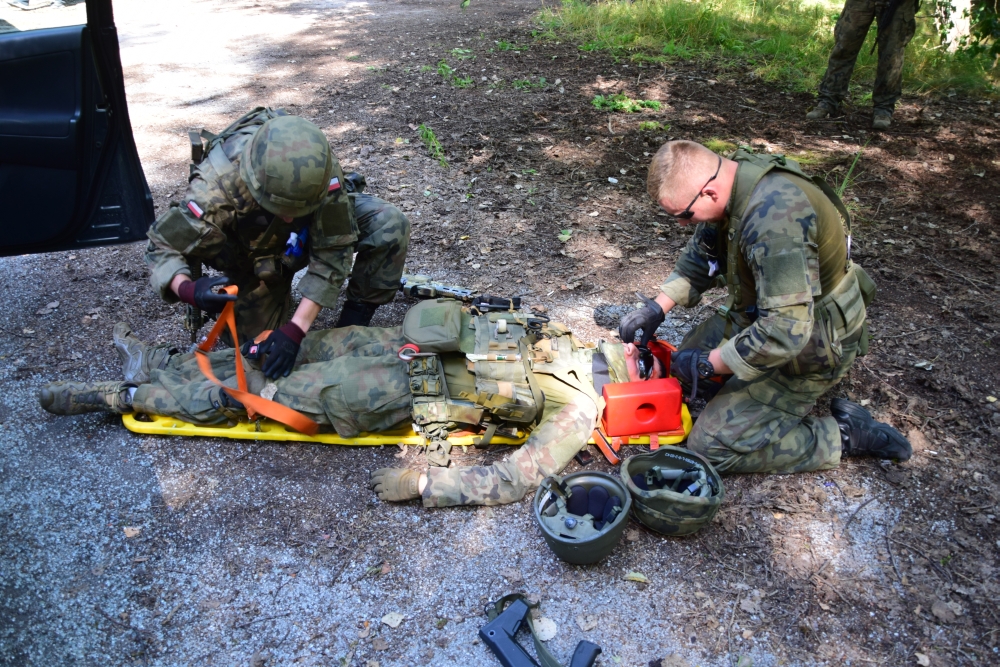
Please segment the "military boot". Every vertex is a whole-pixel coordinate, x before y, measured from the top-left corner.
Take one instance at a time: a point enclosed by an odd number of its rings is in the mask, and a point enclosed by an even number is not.
[[[369,326],[372,318],[379,304],[351,301],[349,300],[345,302],[338,320],[334,326],[336,328],[351,326]]]
[[[821,100],[812,110],[807,113],[806,118],[809,120],[821,120],[838,114],[838,109]]]
[[[129,325],[124,322],[118,322],[113,329],[113,337],[115,348],[122,362],[124,379],[128,382],[142,384],[150,382],[150,370],[165,368],[171,356],[177,353],[177,349],[165,344],[152,346],[143,342],[133,335]]]
[[[110,412],[116,414],[124,414],[132,412],[132,396],[129,390],[135,388],[136,384],[125,382],[104,382],[90,383],[68,382],[63,381],[51,383],[40,390],[39,399],[41,407],[52,414],[61,415],[72,415],[93,412]]]
[[[873,113],[873,118],[872,127],[876,130],[885,130],[890,127],[892,119],[892,111],[890,110],[876,108]]]
[[[870,456],[882,459],[908,460],[912,454],[912,446],[900,432],[891,426],[874,420],[870,413],[857,403],[841,398],[834,398],[831,404],[831,414],[838,423],[842,440],[842,453],[843,457],[862,456]]]

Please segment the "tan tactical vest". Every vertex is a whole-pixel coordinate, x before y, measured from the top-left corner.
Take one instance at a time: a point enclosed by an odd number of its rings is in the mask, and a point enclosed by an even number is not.
[[[528,431],[542,419],[545,401],[534,372],[560,377],[562,362],[580,364],[585,355],[575,355],[584,348],[566,328],[535,314],[517,311],[484,313],[465,307],[457,300],[441,298],[420,302],[406,313],[403,325],[404,339],[419,348],[419,354],[409,361],[410,386],[413,398],[414,423],[432,440],[446,438],[448,433],[464,429],[486,429],[479,446],[485,446],[497,432],[514,436],[518,430]],[[546,368],[533,372],[532,366]]]

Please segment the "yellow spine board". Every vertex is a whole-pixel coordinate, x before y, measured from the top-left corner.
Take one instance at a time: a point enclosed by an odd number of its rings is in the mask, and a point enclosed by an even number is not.
[[[192,436],[262,441],[280,441],[352,446],[374,446],[404,444],[418,446],[427,446],[426,439],[409,428],[402,430],[377,433],[366,433],[354,438],[344,438],[334,433],[320,433],[315,436],[303,435],[279,423],[266,419],[253,422],[240,422],[234,425],[208,426],[195,425],[175,418],[151,415],[147,416],[149,421],[136,419],[134,414],[125,414],[122,422],[128,430],[138,433],[152,435]],[[693,424],[687,405],[682,405],[682,420],[684,435],[661,436],[658,441],[662,445],[670,445],[682,442],[690,432]],[[477,435],[456,434],[449,437],[449,443],[459,446],[472,446]],[[496,435],[491,444],[504,445],[520,445],[527,439],[527,434],[517,438]],[[648,435],[628,437],[629,445],[649,445]]]

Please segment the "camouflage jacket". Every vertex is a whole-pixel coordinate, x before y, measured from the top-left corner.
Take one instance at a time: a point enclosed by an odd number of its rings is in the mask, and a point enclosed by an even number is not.
[[[741,177],[745,186],[752,177],[753,166],[741,162],[724,222],[699,224],[661,290],[681,306],[697,305],[703,292],[715,284],[728,283],[731,295],[739,295],[726,314],[732,324],[732,335],[721,348],[722,359],[739,379],[750,380],[773,368],[785,367],[793,376],[836,364],[839,344],[838,331],[841,337],[859,331],[865,317],[856,280],[851,283],[843,279],[853,276],[846,258],[846,239],[841,218],[834,204],[810,180],[784,171],[768,171],[752,190],[742,211],[736,210]],[[831,295],[851,304],[850,312],[843,316],[825,297]],[[729,243],[737,243],[734,267],[729,261]]]
[[[276,219],[256,203],[239,173],[239,165],[243,149],[253,136],[253,132],[233,134],[221,144],[223,157],[214,151],[195,168],[181,206],[173,206],[155,221],[149,231],[145,260],[151,272],[151,283],[165,301],[174,302],[178,299],[169,286],[177,274],[191,275],[191,264],[198,262],[219,270],[237,282],[256,275],[266,283],[289,285],[294,272],[309,267],[297,287],[303,296],[325,307],[335,307],[343,283],[350,273],[358,230],[353,211],[353,200],[343,190],[343,172],[334,157],[334,181],[330,193],[316,212],[288,223]],[[306,240],[298,255],[285,251],[293,231],[299,240],[305,233]]]

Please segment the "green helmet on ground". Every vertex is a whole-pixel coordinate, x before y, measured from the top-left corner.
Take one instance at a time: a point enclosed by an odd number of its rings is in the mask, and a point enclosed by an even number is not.
[[[318,208],[326,196],[334,170],[334,157],[327,138],[319,128],[305,119],[294,116],[282,116],[266,121],[245,146],[240,161],[240,174],[254,199],[266,210],[279,216],[294,218],[303,216]]]
[[[653,451],[630,457],[621,464],[621,476],[631,495],[635,517],[652,530],[666,535],[677,536],[692,534],[710,522],[721,506],[725,493],[721,478],[712,465],[703,456],[684,448],[665,446]]]
[[[628,522],[628,515],[632,502],[626,487],[614,476],[601,472],[580,471],[561,477],[554,475],[543,480],[534,498],[534,516],[548,545],[559,558],[572,564],[589,564],[597,562],[609,554],[619,542]]]

